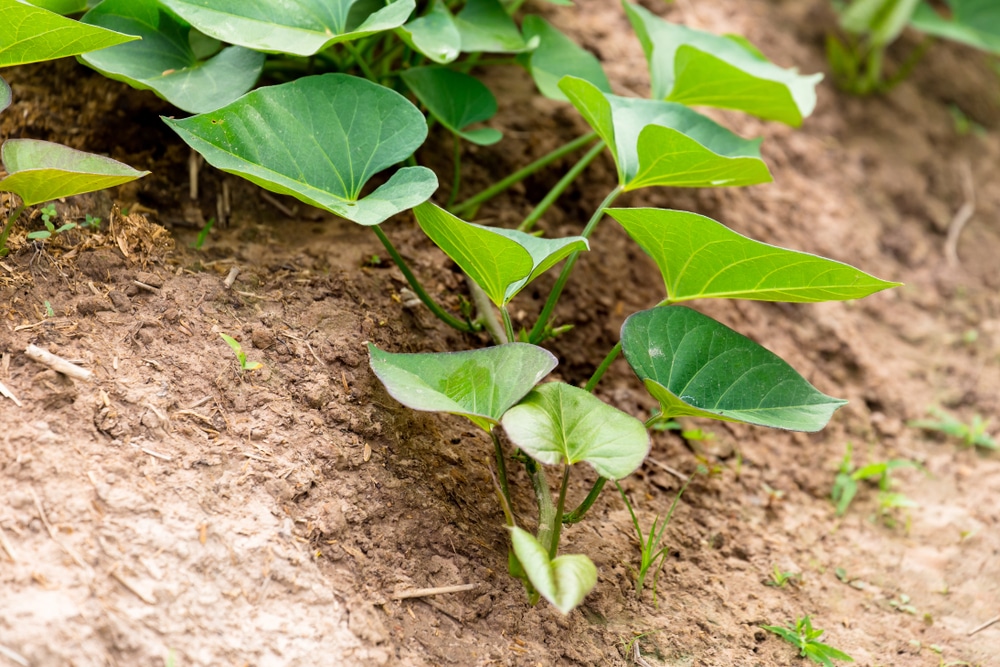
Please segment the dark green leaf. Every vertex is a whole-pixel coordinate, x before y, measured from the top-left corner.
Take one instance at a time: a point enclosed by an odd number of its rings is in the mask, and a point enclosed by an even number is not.
[[[500,131],[490,128],[467,130],[470,125],[490,119],[497,113],[497,101],[487,87],[471,75],[441,67],[418,67],[403,71],[401,75],[405,83],[430,113],[447,128],[468,141],[480,145],[490,145],[503,138]]]
[[[461,36],[461,51],[469,53],[485,52],[506,53],[517,53],[529,51],[537,46],[537,40],[524,41],[519,29],[498,0],[469,0],[455,18],[455,24]]]
[[[10,66],[48,60],[75,55],[133,41],[136,37],[93,26],[86,25],[41,8],[22,3],[17,0],[0,0],[0,67]]]
[[[948,4],[952,11],[952,18],[947,20],[925,2],[921,3],[913,14],[911,25],[916,29],[935,36],[959,42],[995,54],[1000,53],[1000,4],[994,0],[949,0]]]
[[[422,16],[411,20],[397,30],[397,34],[411,47],[437,63],[444,64],[454,61],[461,53],[461,36],[455,24],[453,15],[442,0],[432,0],[430,9]]]
[[[587,556],[577,554],[560,556],[551,560],[547,551],[531,534],[518,527],[510,527],[513,549],[531,583],[540,594],[564,614],[571,612],[594,587],[597,581],[597,569]]]
[[[542,94],[552,99],[568,101],[567,97],[560,89],[558,85],[563,76],[570,75],[588,81],[604,93],[611,93],[610,84],[598,60],[593,54],[577,45],[574,41],[559,31],[539,16],[531,15],[524,18],[522,28],[525,36],[529,39],[537,37],[539,41],[538,47],[528,57],[529,68],[537,87]]]

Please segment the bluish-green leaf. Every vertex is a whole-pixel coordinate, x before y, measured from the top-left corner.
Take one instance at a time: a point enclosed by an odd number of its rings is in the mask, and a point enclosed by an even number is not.
[[[448,129],[470,142],[480,145],[490,145],[502,139],[502,132],[492,128],[466,129],[471,125],[490,119],[497,113],[497,103],[495,97],[485,85],[471,75],[441,67],[416,67],[404,71],[400,74],[407,86],[434,117]]]
[[[0,67],[11,66],[54,59],[88,52],[135,40],[134,36],[120,33],[68,19],[50,11],[14,0],[0,0]]]
[[[558,239],[545,239],[514,230],[481,226],[466,222],[428,201],[415,208],[414,212],[423,231],[471,278],[479,285],[497,306],[505,305],[530,282],[571,253],[588,249],[587,239],[577,236]]]
[[[782,68],[761,59],[742,45],[724,36],[719,36],[666,22],[642,7],[625,2],[626,11],[641,41],[649,63],[654,99],[665,99],[687,105],[700,105],[739,110],[769,120],[775,120],[798,127],[804,118],[813,112],[816,102],[816,87],[823,74],[803,76],[793,69]]]
[[[469,0],[455,18],[455,24],[461,36],[461,51],[469,53],[487,52],[500,53],[518,53],[529,51],[537,46],[537,40],[533,39],[526,42],[517,26],[498,0]]]
[[[254,85],[263,67],[264,54],[239,47],[229,47],[204,60],[197,58],[189,39],[190,28],[162,9],[156,0],[106,0],[82,17],[82,22],[141,37],[142,40],[79,56],[81,61],[110,78],[124,82],[138,89],[149,90],[181,109],[193,113],[209,111],[229,103],[245,93]]]
[[[531,457],[545,464],[572,464],[583,461],[591,464],[600,476],[609,479],[622,479],[636,470],[642,463],[650,448],[649,436],[641,421],[605,403],[587,391],[561,382],[551,382],[540,385],[503,416],[502,423],[512,442]]]
[[[621,97],[604,93],[587,81],[567,76],[560,83],[560,87],[581,114],[609,147],[616,162],[620,184],[627,191],[653,186],[698,187],[736,186],[769,182],[771,177],[766,165],[760,157],[759,140],[745,140],[707,118],[683,105],[670,102]]]
[[[1,112],[10,106],[12,99],[12,92],[9,86],[4,79],[0,76],[0,112]]]
[[[563,76],[569,75],[588,81],[604,93],[611,93],[610,84],[598,60],[593,54],[579,46],[571,39],[559,31],[539,16],[529,15],[523,20],[522,29],[528,40],[537,37],[539,41],[537,48],[531,52],[527,60],[531,74],[539,90],[545,97],[568,102],[567,98],[558,85]]]
[[[363,225],[375,225],[428,199],[437,187],[437,180],[432,171],[422,167],[400,168],[390,179],[363,199],[362,188],[374,174],[405,159],[423,142],[427,133],[426,121],[417,108],[400,94],[372,82],[345,74],[327,74],[302,78],[290,83],[259,89],[220,109],[183,120],[164,119],[185,141],[215,167],[243,177],[271,191],[289,195]]]
[[[512,343],[470,351],[420,354],[395,354],[382,351],[369,343],[370,365],[391,396],[404,405],[414,410],[451,413],[466,417],[485,430],[491,430],[510,407],[514,405],[557,365],[556,357],[542,348],[524,343]]]
[[[578,554],[563,555],[551,560],[545,548],[528,532],[515,526],[510,528],[513,550],[534,588],[547,600],[563,613],[567,614],[575,608],[594,587],[597,581],[597,569],[587,556]]]
[[[1000,4],[994,0],[947,0],[953,16],[949,19],[945,18],[925,2],[920,3],[913,15],[911,25],[915,28],[928,34],[958,42],[995,54],[1000,53]]]
[[[813,432],[825,427],[834,411],[847,402],[822,394],[779,357],[749,339],[708,317],[688,308],[677,306],[665,306],[635,313],[625,321],[620,335],[625,358],[651,394],[659,401],[663,417],[692,416],[747,423],[783,429]]]
[[[334,44],[357,39],[403,26],[415,7],[415,0],[395,0],[384,6],[358,0],[161,0],[164,5],[202,32],[222,41],[269,53],[287,53],[302,56],[312,55]]]
[[[4,143],[2,150],[3,165],[9,176],[0,181],[0,191],[12,192],[18,195],[25,205],[29,206],[63,197],[76,195],[112,187],[140,178],[150,172],[136,170],[122,163],[103,156],[78,151],[62,145],[39,140],[23,139],[11,139]]]
[[[397,30],[397,34],[412,48],[418,51],[433,61],[442,64],[450,63],[458,57],[461,51],[461,36],[450,11],[442,0],[432,0],[430,9],[422,16],[411,20]]]
[[[749,239],[704,216],[689,212],[648,208],[608,209],[607,213],[621,224],[627,232],[656,262],[663,277],[668,299],[674,303],[701,298],[733,298],[768,301],[811,302],[857,299],[900,284],[883,281],[848,265],[818,256],[776,247]]]

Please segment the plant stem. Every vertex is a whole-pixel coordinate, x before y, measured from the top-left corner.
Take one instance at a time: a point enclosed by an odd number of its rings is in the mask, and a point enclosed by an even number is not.
[[[556,558],[558,550],[558,546],[561,530],[563,523],[563,514],[570,470],[570,466],[568,463],[564,465],[564,470],[561,485],[554,516],[554,523],[552,531],[551,543],[549,549],[549,556],[550,560]]]
[[[622,345],[620,340],[606,356],[588,381],[584,388],[587,392],[593,392],[601,378],[613,361],[617,358],[621,351]]]
[[[538,531],[537,539],[546,550],[550,550],[555,521],[555,508],[552,502],[551,491],[543,469],[538,463],[531,459],[527,459],[524,466],[530,477],[535,494],[539,512]]]
[[[579,522],[584,516],[598,498],[608,479],[600,476],[595,482],[585,499],[581,502],[579,506],[571,512],[563,515],[562,520],[562,524],[570,524]]]
[[[910,54],[894,75],[882,84],[881,92],[888,92],[908,77],[927,51],[936,41],[933,36],[927,35],[920,43]]]
[[[458,134],[452,131],[453,151],[453,178],[451,191],[445,208],[450,209],[456,200],[461,184],[461,142]]]
[[[6,246],[6,242],[14,224],[23,212],[27,206],[23,202],[12,212],[3,228],[3,230],[0,234],[0,257],[6,256],[9,251]]]
[[[529,336],[529,342],[536,344],[545,338],[546,327],[558,300],[581,251],[576,251],[569,256]],[[592,234],[598,223],[603,218],[604,211],[623,191],[622,186],[618,185],[611,191],[597,209],[581,234],[584,238],[588,238]]]
[[[506,306],[501,306],[500,310],[505,332],[508,342],[512,342],[516,340],[516,337],[514,331],[513,326],[509,312]]]
[[[590,143],[597,137],[596,133],[591,132],[568,143],[558,148],[475,195],[451,208],[450,212],[456,215],[460,215],[464,212],[477,207],[483,203],[503,192],[512,186],[564,156]]]
[[[496,344],[503,344],[510,342],[507,338],[502,325],[498,321],[494,312],[492,302],[481,287],[472,279],[466,276],[467,282],[472,300],[478,314],[477,320],[490,335]]]
[[[602,152],[606,145],[603,139],[593,146],[563,177],[556,185],[531,212],[518,227],[518,231],[529,232],[537,221],[538,221],[565,190],[596,157]]]
[[[366,78],[373,82],[378,83],[378,78],[371,69],[365,58],[360,52],[354,44],[349,41],[342,43],[352,56],[355,64],[359,67]]]
[[[503,499],[505,517],[509,526],[516,526],[513,514],[513,506],[511,500],[505,458],[496,428],[490,428],[490,435],[493,441],[495,450],[495,456],[498,469],[499,484]]]
[[[384,246],[396,265],[400,269],[407,281],[418,297],[437,317],[450,326],[460,331],[470,333],[478,330],[472,324],[458,319],[445,311],[424,289],[391,242],[378,225],[371,227]]]

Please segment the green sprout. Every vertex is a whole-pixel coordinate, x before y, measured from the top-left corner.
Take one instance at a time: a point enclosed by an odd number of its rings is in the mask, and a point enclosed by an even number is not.
[[[843,516],[849,508],[859,489],[859,482],[863,480],[874,481],[878,487],[878,496],[879,514],[885,521],[891,521],[891,513],[896,509],[918,506],[903,494],[892,491],[891,471],[904,468],[922,469],[918,462],[902,459],[895,459],[877,462],[855,469],[853,462],[853,448],[849,442],[845,454],[842,460],[831,493],[831,498],[835,505],[837,516]]]
[[[233,338],[220,332],[220,335],[233,351],[239,363],[241,371],[254,371],[262,366],[261,362],[252,361],[248,361],[245,353],[243,352],[241,344]]]
[[[770,579],[765,581],[765,585],[778,588],[783,588],[786,584],[790,584],[794,586],[801,586],[803,579],[802,572],[782,571],[776,563],[773,567],[773,572]]]
[[[824,634],[825,630],[813,628],[811,618],[807,615],[795,621],[794,624],[790,622],[787,627],[764,625],[760,627],[779,636],[800,650],[800,657],[807,657],[812,661],[825,667],[835,667],[833,661],[854,662],[853,658],[847,654],[829,645],[816,641]]]
[[[928,411],[936,419],[930,420],[916,420],[907,422],[908,426],[925,430],[939,432],[960,439],[965,447],[977,447],[995,451],[1000,447],[995,439],[987,432],[990,422],[984,419],[978,414],[974,415],[970,423],[963,423],[942,410],[933,408]]]

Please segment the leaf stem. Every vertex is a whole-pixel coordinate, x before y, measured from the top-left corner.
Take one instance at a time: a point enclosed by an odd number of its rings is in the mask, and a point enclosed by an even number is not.
[[[534,225],[561,195],[603,150],[607,144],[602,140],[596,144],[573,166],[521,223],[517,229],[524,232],[530,232]]]
[[[537,539],[546,550],[550,550],[555,521],[555,511],[547,478],[540,464],[527,457],[525,461],[525,467],[531,480],[537,503],[539,514]]]
[[[564,466],[563,476],[554,516],[554,523],[552,531],[551,543],[549,549],[549,556],[550,560],[556,558],[558,551],[558,546],[561,530],[563,523],[563,515],[571,465],[567,462]]]
[[[621,353],[622,345],[620,340],[609,352],[588,381],[584,388],[587,392],[593,392],[601,378],[608,368]]]
[[[6,256],[9,251],[6,245],[6,242],[14,224],[23,212],[27,206],[23,202],[12,212],[3,228],[3,230],[0,234],[0,257]]]
[[[472,300],[478,314],[477,320],[490,335],[496,344],[504,344],[511,341],[508,340],[504,331],[503,327],[497,319],[493,309],[493,304],[482,288],[472,279],[466,276],[468,286]]]
[[[450,209],[453,205],[457,197],[461,184],[461,143],[459,135],[452,131],[453,151],[453,178],[451,191],[445,208]]]
[[[508,526],[515,526],[516,524],[513,514],[513,506],[511,501],[506,464],[503,449],[498,436],[495,426],[489,432],[494,444],[496,462],[498,467],[499,487],[503,497],[503,508]]]
[[[373,82],[378,83],[379,79],[371,69],[365,58],[354,44],[348,41],[343,43],[344,46],[352,56],[355,64],[359,67],[366,78]]]
[[[598,498],[608,479],[600,476],[595,482],[585,499],[581,502],[579,506],[571,512],[563,515],[562,520],[562,524],[570,524],[579,522],[584,516]]]
[[[509,312],[506,306],[501,306],[500,310],[505,332],[508,342],[514,342],[516,339],[512,322]]]

